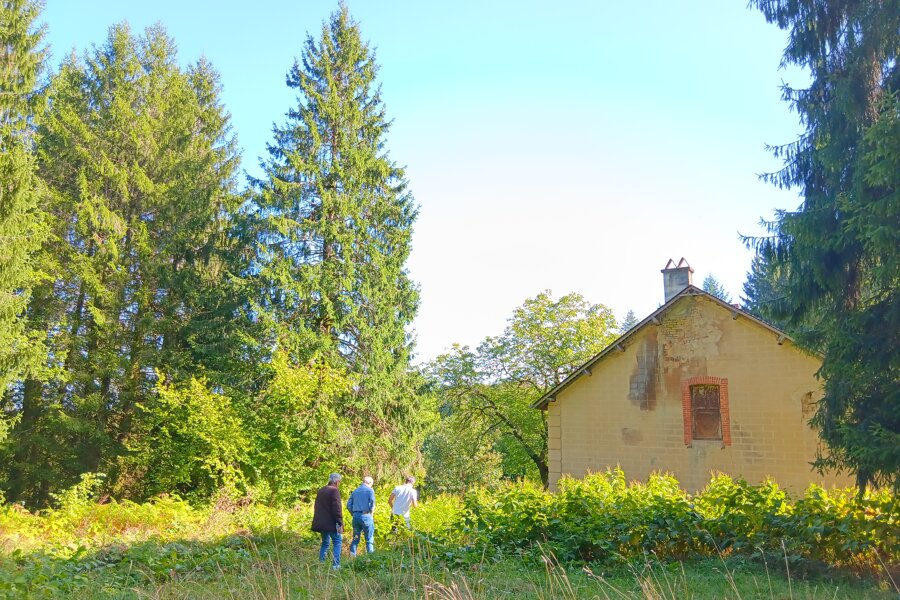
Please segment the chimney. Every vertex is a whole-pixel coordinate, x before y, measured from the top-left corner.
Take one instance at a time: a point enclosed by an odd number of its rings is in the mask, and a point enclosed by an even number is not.
[[[676,266],[674,260],[670,259],[662,271],[664,283],[665,302],[667,302],[688,286],[692,284],[692,276],[693,270],[684,258],[682,257]]]

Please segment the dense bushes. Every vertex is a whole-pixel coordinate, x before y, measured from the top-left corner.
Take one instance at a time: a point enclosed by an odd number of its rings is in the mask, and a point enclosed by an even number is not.
[[[812,485],[803,497],[794,500],[773,482],[755,486],[718,474],[703,491],[693,495],[684,492],[670,475],[653,475],[647,483],[628,483],[621,469],[561,481],[559,493],[553,494],[530,482],[507,484],[495,490],[475,489],[460,497],[446,495],[433,498],[413,511],[414,532],[391,530],[386,488],[377,490],[376,547],[382,550],[413,537],[451,564],[507,554],[540,557],[550,551],[563,561],[643,560],[648,555],[664,560],[730,555],[756,556],[794,565],[826,565],[873,571],[900,561],[900,507],[889,491],[871,492],[860,498],[849,490],[827,490]],[[275,508],[223,494],[209,506],[198,508],[165,494],[144,505],[129,502],[98,504],[90,498],[100,483],[96,477],[90,477],[55,499],[58,507],[35,514],[14,505],[0,506],[0,553],[18,548],[100,546],[114,541],[131,543],[152,538],[165,541],[221,535],[236,530],[254,534],[281,531],[312,543],[311,504],[305,503],[291,509]],[[346,515],[346,537],[351,536],[350,517]]]
[[[627,483],[622,470],[589,475],[582,480],[562,479],[558,494],[551,494],[529,483],[510,484],[494,492],[476,491],[466,494],[463,507],[469,543],[517,552],[546,543],[561,559],[602,560],[613,558],[633,559],[650,553],[664,560],[735,553],[777,555],[783,560],[810,561],[859,568],[900,560],[898,534],[900,507],[889,492],[869,492],[863,498],[848,490],[827,491],[812,485],[804,496],[795,501],[772,481],[755,487],[719,474],[705,489],[692,496],[683,491],[671,475],[653,475],[647,483]]]

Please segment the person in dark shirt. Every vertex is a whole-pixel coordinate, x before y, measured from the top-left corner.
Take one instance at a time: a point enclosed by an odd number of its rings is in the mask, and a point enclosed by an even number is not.
[[[333,568],[337,570],[340,566],[340,560],[342,543],[343,521],[342,503],[339,489],[341,475],[337,473],[331,473],[328,484],[319,490],[316,497],[312,525],[312,530],[321,533],[320,562],[325,562],[330,542],[332,546],[333,558]]]
[[[350,547],[350,556],[355,557],[361,533],[365,532],[366,553],[374,553],[374,526],[373,513],[375,505],[375,495],[372,487],[374,482],[371,476],[365,476],[361,485],[352,492],[348,498],[347,507],[352,514],[352,521],[353,535]]]

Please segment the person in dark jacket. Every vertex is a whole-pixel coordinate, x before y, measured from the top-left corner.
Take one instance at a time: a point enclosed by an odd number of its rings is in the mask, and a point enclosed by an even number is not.
[[[316,497],[312,525],[312,530],[321,533],[320,562],[325,561],[330,542],[333,554],[333,568],[337,570],[340,566],[340,561],[342,542],[343,520],[343,510],[339,487],[342,475],[333,472],[329,477],[329,481],[327,485],[319,490]]]

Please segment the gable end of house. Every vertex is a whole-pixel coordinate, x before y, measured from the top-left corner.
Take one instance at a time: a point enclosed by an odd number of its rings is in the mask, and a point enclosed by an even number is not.
[[[594,366],[611,354],[623,353],[640,332],[650,326],[658,326],[665,314],[683,299],[691,297],[702,297],[711,301],[720,310],[728,311],[733,320],[745,319],[770,333],[774,342],[779,345],[789,342],[798,351],[802,351],[795,346],[791,337],[783,331],[758,318],[737,306],[732,305],[693,285],[689,284],[647,317],[576,369],[565,379],[532,404],[533,408],[546,410],[551,402],[556,402],[557,395],[585,375],[590,375]]]

